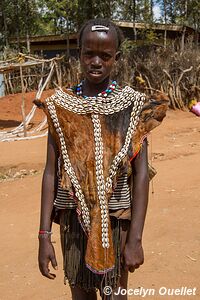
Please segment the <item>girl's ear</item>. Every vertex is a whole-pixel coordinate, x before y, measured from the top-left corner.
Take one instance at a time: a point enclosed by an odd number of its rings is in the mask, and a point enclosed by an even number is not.
[[[79,46],[78,51],[78,57],[80,60],[81,52],[81,48]]]
[[[119,51],[117,51],[116,55],[115,60],[118,61],[121,55],[121,52]]]

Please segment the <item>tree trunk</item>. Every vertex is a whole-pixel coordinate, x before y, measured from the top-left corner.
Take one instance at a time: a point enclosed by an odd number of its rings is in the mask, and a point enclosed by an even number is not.
[[[4,9],[2,9],[2,15],[4,27],[4,35],[5,45],[8,46],[9,45],[8,40],[8,30],[7,25],[6,16],[4,12]]]
[[[133,0],[133,25],[134,39],[135,43],[137,40],[137,32],[135,24],[136,20],[136,0]]]
[[[166,0],[164,0],[164,21],[165,25],[164,38],[164,47],[166,50],[167,40],[167,27],[166,29],[167,23],[166,25],[167,21],[167,17],[166,4]]]
[[[186,28],[186,24],[188,12],[188,0],[185,0],[184,11],[183,28],[181,40],[181,54],[183,53],[185,44],[185,38]]]
[[[185,38],[186,26],[183,26],[183,29],[181,39],[181,55],[183,53],[185,44]]]
[[[27,51],[30,55],[30,38],[29,33],[30,29],[29,31],[30,28],[29,23],[30,25],[29,15],[30,9],[29,0],[26,0],[26,41],[27,47]]]
[[[27,46],[27,51],[29,55],[30,53],[30,38],[28,29],[27,28],[26,40]]]
[[[151,22],[153,23],[154,18],[153,11],[153,4],[154,6],[153,0],[151,0],[150,3],[150,12]]]
[[[24,133],[24,137],[28,136],[27,135],[26,121],[25,108],[25,88],[23,78],[22,66],[20,66],[20,76],[21,80],[22,96],[22,102],[21,107],[22,115],[23,123]]]
[[[20,27],[19,14],[19,5],[18,0],[15,1],[16,15],[16,21],[17,25],[16,23],[17,33],[17,41],[18,51],[20,51],[20,29],[21,25]]]
[[[164,36],[164,47],[166,50],[167,42],[167,31],[165,27]]]
[[[67,48],[67,58],[69,58],[70,54],[70,47],[69,32],[69,20],[67,16],[67,29],[66,34]]]

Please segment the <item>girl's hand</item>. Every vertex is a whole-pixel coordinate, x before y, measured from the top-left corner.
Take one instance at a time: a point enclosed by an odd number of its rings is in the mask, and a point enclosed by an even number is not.
[[[141,242],[142,241],[137,241],[130,243],[126,243],[125,246],[123,254],[123,263],[125,270],[132,272],[133,272],[143,264],[144,260],[144,255],[143,248]]]
[[[43,237],[39,239],[39,247],[38,260],[40,272],[42,273],[42,275],[50,279],[54,279],[56,276],[55,274],[50,273],[49,264],[50,261],[52,266],[55,270],[59,269],[57,267],[57,262],[56,260],[54,248],[49,237]]]

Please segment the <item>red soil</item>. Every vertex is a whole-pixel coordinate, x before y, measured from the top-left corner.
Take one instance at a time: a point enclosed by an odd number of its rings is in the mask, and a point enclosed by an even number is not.
[[[191,113],[178,111],[169,111],[162,125],[154,131],[150,137],[149,156],[153,158],[153,166],[159,171],[153,182],[154,195],[151,186],[149,206],[145,227],[143,244],[145,253],[145,260],[144,265],[129,276],[129,288],[136,288],[141,287],[155,290],[155,295],[143,298],[138,296],[130,296],[129,299],[146,299],[151,300],[156,299],[177,299],[200,299],[200,244],[199,229],[200,171],[200,119]],[[28,141],[6,142],[0,142],[1,159],[0,164],[0,173],[6,173],[12,168],[18,170],[24,169],[29,170],[33,169],[38,172],[34,175],[28,175],[23,178],[10,179],[0,182],[0,199],[1,203],[0,218],[1,222],[0,231],[1,240],[0,244],[1,252],[0,261],[1,267],[0,300],[58,300],[71,299],[69,286],[63,286],[62,257],[60,247],[58,226],[54,225],[53,232],[53,239],[59,266],[56,279],[51,281],[41,276],[38,270],[37,261],[37,252],[38,244],[37,237],[39,218],[41,179],[45,161],[46,149],[46,138]],[[16,125],[21,119],[20,105],[21,101],[21,94],[0,98],[0,126],[5,129]],[[182,287],[197,288],[196,296],[162,296],[158,294],[161,287],[178,289]],[[29,93],[26,97],[26,108],[28,112],[31,108],[35,93]],[[43,118],[42,112],[38,111],[35,122]],[[47,90],[43,97],[49,96],[52,92]]]

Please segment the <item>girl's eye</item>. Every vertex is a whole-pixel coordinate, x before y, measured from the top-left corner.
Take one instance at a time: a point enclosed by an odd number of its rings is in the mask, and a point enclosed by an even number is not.
[[[110,55],[105,53],[105,54],[102,55],[102,59],[104,60],[108,60],[112,57]]]
[[[84,56],[88,57],[92,57],[93,53],[89,52],[85,52],[84,55]]]
[[[107,61],[112,57],[110,54],[106,53],[100,53],[102,54],[98,54],[98,55],[102,60]],[[83,55],[87,58],[91,58],[97,55],[93,52],[87,51],[89,52],[84,52]]]

